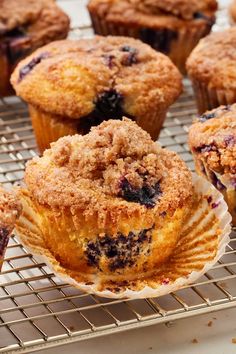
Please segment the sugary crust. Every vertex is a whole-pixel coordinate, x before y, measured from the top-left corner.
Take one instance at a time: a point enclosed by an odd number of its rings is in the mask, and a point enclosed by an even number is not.
[[[35,158],[27,164],[25,176],[25,183],[30,194],[37,202],[55,209],[62,208],[69,208],[72,213],[76,215],[76,209],[88,216],[97,215],[101,222],[106,220],[108,213],[113,223],[117,223],[122,216],[141,218],[147,217],[151,225],[158,215],[164,213],[173,214],[176,209],[187,204],[192,195],[192,181],[191,174],[183,161],[174,153],[161,148],[151,140],[150,136],[133,122],[126,119],[122,121],[111,120],[103,123],[99,126],[92,128],[91,132],[84,136],[75,135],[62,138],[51,145],[51,149],[47,150],[41,158]],[[125,178],[134,188],[141,188],[145,180],[150,185],[160,184],[161,196],[156,202],[155,206],[151,209],[137,202],[127,201],[120,195],[121,183]]]
[[[236,90],[236,72],[235,68],[236,52],[236,28],[232,27],[221,32],[215,32],[202,39],[195,49],[194,49],[187,62],[187,70],[190,77],[203,83],[208,85],[209,88],[232,90]]]
[[[217,2],[214,0],[194,0],[190,1],[184,0],[146,0],[142,1],[136,0],[90,0],[88,7],[89,11],[96,14],[100,17],[104,18],[109,22],[126,23],[132,26],[136,25],[146,27],[153,27],[170,26],[170,28],[176,27],[181,27],[187,25],[198,25],[204,20],[194,21],[195,16],[200,13],[209,17],[213,17],[217,7]]]
[[[5,190],[0,186],[0,230],[3,229],[10,233],[14,227],[16,221],[19,216],[21,210],[21,206],[19,202],[16,198],[15,195]]]
[[[189,134],[189,144],[191,149],[194,154],[204,159],[211,170],[224,174],[236,174],[236,104],[230,106],[221,106],[218,108],[208,112],[206,112],[204,116],[214,116],[214,117],[203,122],[198,120],[190,127]]]
[[[164,110],[178,97],[182,89],[181,76],[177,69],[167,57],[162,54],[158,53],[142,42],[131,38],[121,37],[104,37],[98,36],[92,39],[59,41],[50,44],[38,50],[19,64],[12,76],[12,83],[18,95],[28,102],[48,112],[66,117],[78,119],[91,113],[95,108],[95,103],[99,95],[110,90],[116,90],[123,98],[124,111],[131,116],[139,116],[156,111],[157,107]],[[34,59],[45,53],[47,57],[34,67],[32,71],[19,81],[20,70]],[[120,49],[124,46],[132,47],[135,52],[135,63],[131,65],[122,64],[128,57],[129,53]]]
[[[28,38],[28,41],[32,49],[44,44],[51,40],[65,38],[69,30],[69,18],[56,4],[54,0],[0,0],[0,39],[2,37],[10,31],[19,28],[23,28]]]

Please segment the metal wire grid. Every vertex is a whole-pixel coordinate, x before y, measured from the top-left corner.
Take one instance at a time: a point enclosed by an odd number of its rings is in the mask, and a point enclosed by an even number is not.
[[[12,236],[7,251],[3,271],[0,275],[0,352],[9,353],[25,353],[104,335],[192,316],[235,306],[236,302],[236,231],[231,234],[231,241],[226,253],[213,269],[203,276],[197,283],[169,295],[159,298],[139,300],[112,300],[86,294],[64,283],[53,274],[45,264],[37,262],[35,258],[24,249],[23,245],[19,243],[16,236]],[[0,182],[7,186],[17,183],[23,178],[24,164],[36,154],[36,146],[26,105],[15,96],[0,100]],[[184,93],[180,99],[172,108],[167,118],[159,140],[162,145],[179,153],[189,166],[193,170],[192,158],[186,143],[187,131],[196,112],[190,83],[186,80]],[[87,27],[82,29],[78,28],[72,31],[72,36],[91,35],[91,29]]]

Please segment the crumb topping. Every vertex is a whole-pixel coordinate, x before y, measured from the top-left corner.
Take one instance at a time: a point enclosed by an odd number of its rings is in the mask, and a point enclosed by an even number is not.
[[[227,174],[236,174],[236,104],[230,106],[221,106],[218,108],[208,112],[198,118],[190,128],[189,135],[189,142],[191,150],[196,154],[200,154],[209,167],[215,172]]]
[[[154,14],[169,13],[183,18],[188,20],[194,18],[194,14],[201,12],[210,11],[215,11],[217,8],[217,4],[215,0],[191,0],[193,1],[185,0],[143,0],[142,2],[139,0],[129,0],[129,2],[139,10],[139,11],[148,13],[149,14]]]
[[[12,193],[8,192],[5,190],[0,186],[0,231],[4,230],[8,233],[10,233],[14,227],[15,222],[19,216],[21,209],[20,203],[18,202],[16,198]]]
[[[95,111],[102,112],[104,117],[110,114],[109,118],[113,118],[113,111],[123,112],[130,117],[141,117],[156,110],[156,106],[164,110],[178,97],[182,89],[181,76],[169,58],[159,53],[140,41],[132,38],[110,36],[106,37],[97,36],[91,39],[57,41],[41,48],[20,63],[13,74],[11,81],[18,95],[28,102],[47,112],[74,119],[87,116]]]
[[[217,9],[217,4],[216,0],[142,0],[144,1],[136,0],[90,0],[88,5],[89,11],[95,13],[101,17],[105,17],[107,21],[120,22],[118,21],[133,23],[138,22],[138,23],[148,27],[162,24],[162,18],[167,27],[170,19],[173,26],[183,25],[187,21],[192,21],[196,19],[208,20],[213,17],[215,12]]]
[[[236,90],[236,72],[235,68],[236,52],[236,28],[232,27],[221,32],[214,32],[201,40],[191,54],[187,62],[187,68],[189,76],[207,84],[211,87],[221,89]]]
[[[161,148],[158,144],[152,141],[149,135],[128,118],[122,121],[110,120],[102,123],[100,126],[92,128],[90,133],[84,136],[79,135],[64,137],[51,145],[51,149],[45,151],[43,158],[36,157],[26,165],[25,182],[32,197],[42,204],[57,208],[67,207],[84,209],[86,214],[96,212],[101,215],[111,211],[115,214],[123,210],[126,213],[145,213],[151,210],[155,213],[174,212],[178,207],[182,207],[192,195],[192,183],[191,174],[183,161],[174,153]]]

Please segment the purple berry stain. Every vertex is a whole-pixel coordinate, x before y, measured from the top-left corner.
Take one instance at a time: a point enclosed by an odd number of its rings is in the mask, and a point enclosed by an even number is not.
[[[26,65],[20,69],[19,76],[19,82],[28,74],[32,71],[35,66],[39,64],[42,60],[48,58],[49,56],[49,54],[47,53],[43,53],[38,56],[34,58]]]

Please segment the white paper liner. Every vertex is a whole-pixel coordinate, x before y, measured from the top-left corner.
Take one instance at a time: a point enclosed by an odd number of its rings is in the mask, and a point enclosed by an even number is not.
[[[231,217],[228,212],[227,205],[221,193],[216,188],[203,178],[194,174],[193,179],[195,190],[200,199],[187,222],[184,225],[178,245],[169,260],[155,274],[144,279],[138,279],[125,284],[117,284],[106,282],[101,276],[95,275],[91,283],[91,278],[85,281],[87,274],[81,274],[77,273],[72,275],[71,272],[61,266],[50,252],[44,246],[40,230],[35,223],[34,215],[30,211],[31,215],[24,213],[17,225],[18,236],[27,249],[41,262],[45,262],[52,271],[60,278],[67,283],[72,285],[88,293],[92,293],[102,297],[113,298],[126,298],[135,299],[148,298],[162,296],[179,289],[194,282],[210,269],[221,257],[224,253],[229,240]],[[174,280],[170,279],[170,275],[175,278]]]

